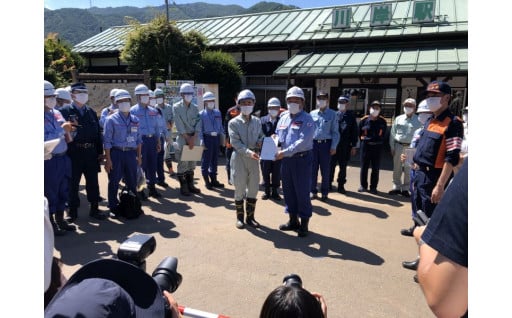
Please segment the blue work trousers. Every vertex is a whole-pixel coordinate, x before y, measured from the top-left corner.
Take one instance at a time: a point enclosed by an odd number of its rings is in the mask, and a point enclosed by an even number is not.
[[[145,174],[146,179],[149,186],[154,186],[156,182],[157,157],[157,136],[148,137],[142,136],[142,168]]]
[[[414,191],[412,194],[414,198],[415,205],[417,210],[421,210],[430,218],[437,204],[431,203],[431,196],[433,189],[439,178],[442,169],[433,169],[429,171],[425,170],[416,170],[414,178]]]
[[[118,207],[119,202],[118,197],[119,183],[122,178],[127,188],[134,193],[136,193],[137,173],[137,169],[136,150],[122,151],[122,150],[111,148],[110,155],[112,163],[112,168],[109,174],[108,191],[108,205],[110,209]]]
[[[321,174],[321,186],[320,190],[323,195],[327,195],[329,191],[330,177],[330,165],[331,157],[330,152],[332,140],[328,139],[320,142],[313,140],[313,153],[312,168],[311,191],[313,193],[318,193],[317,184],[318,177],[318,173],[319,167]]]
[[[215,180],[217,173],[218,159],[220,147],[220,136],[218,135],[216,136],[204,135],[203,139],[205,148],[202,154],[201,165],[201,170],[202,176],[206,177],[208,176]]]
[[[164,182],[165,180],[164,167],[164,162],[165,146],[164,148],[165,143],[165,139],[164,137],[160,137],[161,150],[157,153],[157,160],[156,169],[157,181],[160,182]]]
[[[69,184],[71,177],[71,162],[68,156],[64,154],[60,156],[55,156],[48,160],[44,160],[44,195],[48,201],[50,214],[53,214],[58,211],[64,211],[65,209],[69,193]]]
[[[293,215],[297,215],[302,218],[310,218],[312,215],[312,208],[311,199],[309,195],[311,182],[312,152],[308,151],[304,156],[286,157],[282,159],[281,170],[282,183],[285,205],[285,212]]]

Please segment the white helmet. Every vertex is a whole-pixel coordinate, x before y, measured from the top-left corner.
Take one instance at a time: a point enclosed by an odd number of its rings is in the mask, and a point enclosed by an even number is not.
[[[131,97],[130,93],[126,90],[122,89],[118,89],[116,92],[114,99],[115,99],[115,102],[118,102],[119,100],[128,98],[131,99]]]
[[[208,101],[206,100],[212,101],[210,100],[215,100],[215,97],[213,93],[209,91],[208,91],[203,94],[203,101]]]
[[[432,112],[431,111],[428,104],[427,105],[426,99],[423,99],[419,104],[417,108],[417,113],[430,112]]]
[[[254,94],[251,90],[245,89],[240,92],[237,98],[237,102],[238,104],[241,100],[248,99],[252,99],[255,103],[256,99],[256,98]]]
[[[275,97],[273,97],[268,100],[267,107],[273,107],[271,106],[277,107],[281,107],[281,104],[279,99]]]
[[[149,94],[150,99],[151,97],[155,97],[155,94],[153,90],[149,90],[148,92]]]
[[[287,92],[286,99],[290,98],[291,97],[297,97],[303,99],[301,100],[305,100],[304,93],[302,89],[296,86],[292,86]]]
[[[180,90],[179,93],[182,94],[194,94],[194,89],[192,85],[188,83],[185,83],[180,86]]]
[[[56,96],[54,85],[48,81],[45,80],[44,83],[44,96]]]
[[[115,95],[118,89],[116,88],[115,88],[111,90],[109,96],[110,97],[115,97]]]
[[[154,92],[155,96],[163,96],[164,94],[163,90],[159,88],[155,89]]]
[[[140,84],[136,86],[134,92],[135,95],[144,95],[149,94],[149,90],[147,86],[143,84]]]
[[[57,93],[57,98],[62,99],[68,100],[70,101],[72,100],[70,92],[68,91],[64,88],[59,88],[55,90],[56,95]]]

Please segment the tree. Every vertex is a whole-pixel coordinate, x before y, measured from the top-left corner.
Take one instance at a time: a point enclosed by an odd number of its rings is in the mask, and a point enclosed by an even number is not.
[[[71,51],[70,45],[59,39],[57,34],[53,33],[48,35],[45,39],[44,44],[44,79],[50,81],[56,87],[63,87],[68,85],[72,81],[71,70],[81,70],[85,64],[83,58],[78,54]]]

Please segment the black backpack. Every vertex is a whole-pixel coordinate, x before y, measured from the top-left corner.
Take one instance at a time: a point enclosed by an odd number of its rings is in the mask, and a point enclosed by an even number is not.
[[[117,209],[117,215],[123,217],[127,219],[135,219],[144,213],[141,207],[142,206],[140,200],[137,195],[125,188],[119,193],[119,200],[120,202]]]

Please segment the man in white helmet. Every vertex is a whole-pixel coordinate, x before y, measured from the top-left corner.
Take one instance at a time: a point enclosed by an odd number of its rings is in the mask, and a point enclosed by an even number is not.
[[[70,92],[64,88],[59,88],[55,90],[56,95],[57,93],[56,99],[57,103],[54,109],[60,110],[62,108],[71,104],[72,100]]]
[[[115,102],[115,95],[118,89],[116,88],[115,88],[110,91],[109,98],[111,100],[111,104],[108,106],[102,109],[100,116],[100,123],[101,129],[103,129],[105,122],[106,117],[110,115],[111,115],[118,110],[118,108]]]
[[[312,172],[312,163],[313,157],[312,153],[315,128],[312,116],[304,111],[305,99],[304,94],[301,88],[294,86],[287,91],[286,99],[288,112],[283,113],[277,125],[277,134],[281,145],[281,149],[276,155],[276,160],[282,160],[281,174],[285,204],[285,212],[289,214],[289,221],[285,224],[280,225],[279,229],[283,231],[297,231],[299,237],[304,237],[308,235],[309,230],[308,226],[312,213],[312,208],[311,199],[309,195],[311,186]]]
[[[200,112],[201,122],[201,140],[205,148],[202,154],[201,165],[201,171],[205,184],[206,188],[211,190],[214,187],[223,188],[224,184],[220,183],[217,179],[217,166],[221,143],[225,141],[224,130],[222,122],[222,116],[220,112],[215,106],[216,98],[212,92],[206,91],[203,96],[204,109]]]
[[[136,86],[134,91],[137,103],[131,107],[130,113],[138,117],[140,125],[139,129],[142,136],[142,167],[147,181],[148,189],[148,196],[156,198],[160,198],[161,194],[157,191],[155,186],[156,182],[157,154],[161,149],[160,132],[159,112],[153,107],[149,106],[149,90],[147,86],[143,84],[140,84]],[[138,193],[141,200],[147,200],[147,199],[143,190]]]
[[[229,137],[234,150],[231,159],[231,175],[235,189],[235,205],[237,217],[236,227],[240,229],[244,228],[244,213],[247,212],[246,223],[252,227],[260,227],[259,223],[254,219],[255,207],[257,201],[256,196],[258,191],[260,174],[259,169],[259,153],[264,135],[263,134],[260,121],[256,116],[251,115],[254,109],[256,98],[252,91],[247,89],[240,92],[237,99],[237,103],[240,107],[241,113],[229,121],[228,126]],[[244,212],[244,198],[246,198],[246,204]]]
[[[199,114],[199,110],[196,104],[192,102],[194,95],[194,89],[192,85],[188,83],[181,84],[179,93],[183,99],[173,105],[173,110],[175,126],[178,134],[176,141],[178,146],[175,151],[178,162],[177,169],[177,176],[180,183],[180,194],[184,196],[190,196],[191,193],[196,194],[200,193],[200,189],[196,188],[194,184],[194,172],[196,165],[196,161],[182,161],[181,158],[183,147],[188,147],[192,149],[196,146],[200,146],[201,120]]]
[[[156,100],[157,110],[159,109],[166,123],[165,144],[164,154],[163,158],[166,166],[167,166],[170,176],[176,176],[172,166],[172,155],[174,152],[172,130],[174,124],[174,120],[173,109],[172,105],[165,103],[165,95],[163,90],[159,88],[154,90]]]
[[[277,200],[281,200],[278,190],[280,186],[281,178],[280,169],[281,171],[281,160],[260,160],[264,186],[264,194],[262,197],[263,200],[267,200],[270,198]],[[270,137],[276,133],[276,129],[280,116],[281,103],[278,98],[273,97],[268,100],[267,105],[268,114],[260,119],[263,133],[266,137]]]

